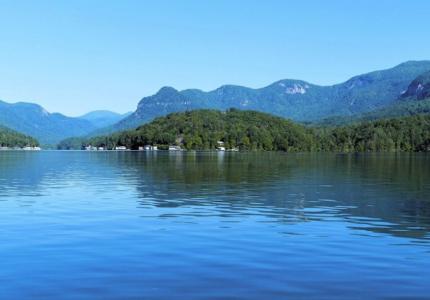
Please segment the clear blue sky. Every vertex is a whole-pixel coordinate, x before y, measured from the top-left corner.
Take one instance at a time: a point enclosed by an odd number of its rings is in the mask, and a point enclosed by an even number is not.
[[[161,86],[168,85],[179,89],[196,88],[211,90],[223,84],[232,84],[261,87],[283,78],[303,79],[317,84],[331,84],[341,82],[354,75],[393,66],[407,60],[430,59],[429,19],[430,13],[430,0],[373,0],[287,1],[189,0],[149,1],[105,0],[0,1],[0,99],[10,102],[25,101],[38,103],[50,111],[74,116],[96,109],[108,109],[120,112],[133,111],[140,99],[157,91]]]

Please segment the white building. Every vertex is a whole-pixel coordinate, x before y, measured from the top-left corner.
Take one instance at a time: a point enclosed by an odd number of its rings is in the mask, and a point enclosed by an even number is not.
[[[155,151],[159,149],[157,148],[159,147],[150,145],[146,145],[144,146],[139,146],[138,150],[141,151]]]
[[[217,144],[217,150],[220,151],[226,151],[224,144],[224,142],[222,141],[218,141]]]
[[[182,150],[180,146],[175,146],[171,145],[170,147],[169,145],[169,151],[181,151]]]

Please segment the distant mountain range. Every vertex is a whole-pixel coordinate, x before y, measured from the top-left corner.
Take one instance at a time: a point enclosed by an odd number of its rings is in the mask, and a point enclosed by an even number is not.
[[[377,71],[354,77],[343,83],[330,86],[320,86],[298,80],[281,80],[263,88],[255,89],[240,86],[226,85],[209,92],[193,89],[179,91],[171,87],[163,87],[155,95],[143,98],[139,103],[135,112],[110,128],[109,131],[117,131],[132,128],[169,113],[206,108],[224,110],[230,108],[235,108],[260,111],[299,121],[316,121],[332,116],[350,116],[389,106],[397,102],[400,97],[408,92],[411,82],[430,70],[430,61],[409,61],[387,70]]]
[[[143,98],[138,104],[136,111],[123,115],[107,111],[96,111],[77,118],[68,117],[58,113],[49,113],[38,105],[27,103],[10,104],[0,101],[0,125],[6,126],[12,129],[37,138],[43,144],[54,144],[67,137],[92,136],[133,128],[170,113],[202,109],[210,109],[225,110],[231,108],[260,111],[302,122],[318,122],[329,119],[343,119],[360,118],[369,113],[375,118],[385,115],[401,115],[427,111],[428,105],[415,105],[414,102],[430,97],[430,61],[409,61],[387,70],[377,71],[353,77],[346,82],[330,86],[321,86],[298,80],[281,80],[263,88],[255,89],[240,86],[226,85],[212,91],[206,92],[196,89],[179,91],[171,87],[163,87],[156,94]]]
[[[101,128],[113,125],[126,117],[132,114],[132,112],[124,113],[126,114],[121,114],[106,110],[99,110],[95,111],[92,111],[78,118],[86,120],[92,123],[96,128]]]
[[[14,130],[36,138],[42,144],[50,144],[54,145],[63,139],[69,137],[86,135],[102,127],[111,125],[121,119],[122,115],[106,111],[90,113],[78,118],[68,117],[58,113],[49,113],[42,107],[36,104],[20,102],[12,104],[0,101],[0,124]]]
[[[381,119],[404,117],[421,114],[430,114],[430,72],[425,72],[413,80],[405,91],[401,94],[399,98],[394,101],[390,104],[377,109],[357,114],[345,116],[334,116],[313,122],[319,125],[340,125],[352,123],[356,123],[366,121],[371,121]]]
[[[70,118],[58,113],[50,113],[37,104],[25,103],[18,103],[12,104],[0,101],[0,124],[12,129],[37,138],[42,144],[53,144],[66,137],[84,135],[96,129],[96,127],[89,121],[77,118]]]

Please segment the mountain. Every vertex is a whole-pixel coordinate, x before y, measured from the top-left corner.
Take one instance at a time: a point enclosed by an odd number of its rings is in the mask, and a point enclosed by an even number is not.
[[[163,87],[156,94],[142,99],[139,103],[135,112],[128,115],[121,115],[107,111],[95,111],[78,118],[71,118],[58,113],[49,113],[39,105],[28,103],[20,103],[12,104],[0,101],[0,124],[36,138],[43,144],[54,144],[69,137],[94,136],[135,128],[156,118],[170,113],[201,109],[214,109],[224,111],[231,108],[264,112],[302,122],[315,122],[335,116],[339,119],[355,118],[373,112],[369,118],[380,116],[397,116],[409,113],[427,111],[427,105],[423,104],[416,105],[408,103],[427,98],[430,94],[430,61],[409,61],[387,70],[377,71],[353,77],[346,82],[330,86],[321,86],[298,80],[281,80],[263,88],[255,89],[227,84],[209,92],[193,89],[179,91],[171,87]]]
[[[405,99],[422,100],[428,98],[430,98],[430,71],[424,73],[419,76],[414,80],[412,82],[408,87],[406,91],[401,95],[401,99]]]
[[[77,118],[67,117],[58,113],[50,113],[37,104],[27,103],[23,103],[23,102],[12,104],[0,101],[0,125],[2,125],[17,131],[36,138],[43,144],[54,144],[67,137],[86,135],[97,128],[89,121]]]
[[[330,117],[314,122],[312,122],[318,126],[333,126],[352,123],[358,123],[366,121],[372,121],[380,119],[384,119],[410,116],[430,114],[430,70],[420,75],[411,82],[406,90],[401,93],[398,99],[387,105],[367,112],[346,116],[339,115]]]
[[[13,147],[38,146],[38,141],[31,137],[22,134],[3,126],[0,126],[0,147]]]
[[[164,87],[154,95],[142,99],[134,113],[104,131],[111,132],[132,128],[150,121],[157,117],[166,115],[170,113],[199,109],[212,109],[225,110],[229,108],[235,108],[265,112],[299,121],[311,121],[320,120],[332,116],[346,116],[358,114],[385,107],[394,103],[407,90],[410,83],[420,75],[430,70],[430,61],[409,61],[390,69],[368,73],[354,77],[343,83],[330,86],[321,86],[298,80],[281,80],[261,89],[254,89],[240,86],[226,85],[212,91],[206,92],[196,89],[179,91],[171,87]]]
[[[121,114],[114,112],[106,110],[96,110],[98,111],[93,111],[79,117],[78,118],[86,120],[90,122],[97,128],[101,128],[109,126],[114,124],[118,122],[122,119],[130,115],[132,112]]]

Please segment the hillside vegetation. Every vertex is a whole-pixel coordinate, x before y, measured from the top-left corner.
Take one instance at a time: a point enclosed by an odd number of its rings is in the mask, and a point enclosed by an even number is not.
[[[37,140],[31,137],[22,134],[15,131],[2,126],[0,126],[0,146],[3,147],[17,147],[34,146],[38,146],[39,144]]]
[[[126,131],[111,135],[92,138],[87,140],[77,139],[69,139],[64,141],[59,145],[59,149],[79,149],[88,144],[99,147],[106,147],[110,150],[116,146],[125,146],[130,149],[137,149],[141,146],[148,145],[166,146],[171,145],[177,145],[189,150],[212,150],[216,149],[218,141],[224,142],[226,148],[238,148],[242,150],[285,151],[323,151],[346,152],[381,151],[430,151],[430,115],[422,115],[358,123],[353,125],[333,127],[310,128],[279,117],[253,111],[243,111],[232,109],[225,112],[210,110],[201,110],[179,113],[172,113],[165,117],[161,117],[148,124],[139,127],[135,130]]]
[[[340,116],[328,118],[321,121],[317,122],[317,126],[335,126],[353,124],[361,123],[363,122],[402,117],[430,114],[430,98],[425,100],[417,101],[399,101],[394,104],[384,108],[379,109],[369,112],[353,116]]]
[[[380,120],[365,122],[352,125],[329,128],[316,129],[319,150],[326,151],[354,152],[377,151],[400,151],[415,152],[430,151],[430,115],[416,115],[414,116]]]
[[[204,150],[209,149],[215,149],[218,141],[223,141],[226,148],[239,147],[243,150],[271,150],[294,151],[310,151],[313,144],[313,135],[311,131],[304,127],[282,118],[254,111],[241,111],[233,109],[224,112],[213,110],[199,110],[181,113],[174,113],[156,119],[152,122],[139,127],[137,129],[106,136],[91,138],[83,143],[111,148],[121,144],[131,149],[136,149],[140,146],[147,145],[179,145],[186,149]],[[73,148],[79,143],[79,139],[69,139],[60,144],[61,149]]]

